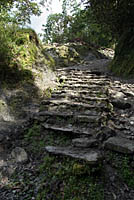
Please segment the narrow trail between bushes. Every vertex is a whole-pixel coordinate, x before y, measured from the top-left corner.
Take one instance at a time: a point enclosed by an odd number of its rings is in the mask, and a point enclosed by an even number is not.
[[[74,159],[83,160],[93,167],[100,164],[105,168],[105,172],[104,199],[129,200],[134,200],[134,190],[126,184],[124,180],[120,178],[116,171],[118,161],[110,158],[109,155],[114,152],[118,154],[118,156],[130,156],[129,165],[133,172],[134,166],[134,160],[133,156],[134,150],[134,84],[128,81],[115,78],[108,72],[107,67],[109,61],[106,59],[97,59],[90,61],[85,61],[85,63],[69,67],[56,69],[55,73],[56,73],[58,80],[58,87],[52,92],[51,96],[41,101],[38,112],[32,113],[30,120],[30,124],[35,123],[41,127],[39,135],[35,135],[29,142],[23,140],[23,136],[19,139],[21,147],[25,149],[28,154],[29,159],[26,162],[16,165],[16,170],[22,172],[21,178],[24,182],[24,171],[29,170],[30,176],[34,179],[32,187],[33,189],[31,199],[36,199],[35,197],[39,191],[38,189],[41,184],[39,175],[36,171],[37,167],[42,161],[42,157],[48,154],[52,155],[70,157]],[[0,193],[2,200],[19,199],[27,200],[31,198],[21,194],[23,189],[26,189],[23,183],[23,188],[21,183],[11,189],[7,187],[5,189],[4,183],[1,183]],[[30,150],[31,146],[32,140],[40,140],[45,141],[44,142],[39,153],[35,153]],[[10,167],[7,165],[14,165],[14,162],[3,160],[4,164],[0,164],[1,169]],[[59,137],[64,137],[66,138],[63,144]],[[53,135],[54,133],[54,140],[50,141],[49,137]],[[58,199],[51,196],[45,198],[48,199]],[[27,183],[27,188],[31,187]],[[21,153],[26,157],[25,156],[25,152]],[[134,179],[134,175],[132,171],[132,175]],[[14,156],[13,151],[11,156]],[[38,199],[43,199],[43,196]]]

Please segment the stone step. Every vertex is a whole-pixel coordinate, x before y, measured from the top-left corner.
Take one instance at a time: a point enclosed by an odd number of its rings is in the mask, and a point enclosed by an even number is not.
[[[68,74],[63,74],[59,75],[61,74],[57,75],[59,78],[60,79],[64,79],[62,80],[68,79],[66,80],[71,79],[77,79],[81,80],[85,79],[89,80],[87,79],[103,79],[101,78],[106,79],[110,80],[106,77],[108,76],[102,76],[104,75],[100,76],[88,74],[84,74],[78,75],[72,74],[66,73]]]
[[[95,147],[99,145],[99,143],[97,139],[94,139],[86,137],[81,137],[83,138],[76,138],[72,140],[72,144],[74,147],[83,148]]]
[[[105,79],[110,80],[110,78],[108,76],[104,75],[97,76],[97,75],[88,74],[76,75],[67,73],[65,74],[59,74],[57,75],[59,79],[60,79],[60,78],[64,80],[64,79],[71,80],[69,79],[75,80],[73,79],[79,80],[79,76],[81,81],[81,79]]]
[[[57,99],[57,100],[62,98],[71,99],[80,99],[93,101],[98,100],[107,100],[107,98],[108,100],[107,95],[101,94],[97,93],[99,94],[95,93],[97,94],[94,93],[85,95],[77,93],[73,94],[75,93],[69,93],[71,94],[65,93],[67,94],[52,94],[51,97],[53,99]]]
[[[107,109],[107,103],[105,102],[94,102],[94,104],[89,103],[91,104],[89,104],[76,102],[69,102],[71,103],[55,104],[52,103],[46,104],[43,103],[41,106],[41,109],[44,111],[52,111],[56,112],[54,111],[61,112],[71,112],[69,111],[78,112],[85,112],[94,111],[92,112],[96,111],[101,112]]]
[[[89,119],[93,117],[93,118],[96,117],[98,117],[96,116],[101,114],[96,111],[92,112],[94,111],[90,111],[82,113],[75,112],[69,111],[71,112],[65,112],[63,113],[59,112],[55,111],[57,112],[49,111],[50,112],[46,111],[41,111],[37,113],[36,112],[35,116],[59,116],[64,118],[69,117],[73,117],[77,118],[75,117],[81,118],[81,116],[89,118]]]
[[[133,154],[134,152],[134,141],[128,140],[130,139],[116,137],[112,137],[110,138],[105,142],[104,147],[107,149],[121,153],[128,154]]]
[[[94,98],[89,99],[93,102],[85,103],[83,103],[81,98],[80,102],[73,101],[66,99],[58,99],[60,100],[52,99],[44,100],[40,103],[43,105],[52,105],[50,106],[55,105],[61,106],[59,105],[66,105],[64,106],[69,105],[71,107],[76,107],[76,106],[88,108],[92,108],[100,105],[102,108],[103,105],[104,108],[104,105],[107,105],[106,98],[104,98],[104,101],[102,101],[102,106],[101,105],[101,102],[100,103],[99,100],[101,101],[101,100],[102,99],[97,98],[99,99],[96,98],[94,101]]]
[[[104,76],[95,76],[91,75],[81,76],[75,76],[67,74],[65,77],[65,75],[63,76],[64,75],[59,76],[61,75],[58,76],[60,80],[61,79],[67,81],[69,80],[72,81],[87,80],[91,80],[89,79],[95,80],[93,79],[101,80],[105,80],[110,81],[110,79],[108,77]]]
[[[88,162],[88,164],[93,165],[97,164],[102,161],[103,157],[101,154],[101,152],[97,150],[90,149],[86,149],[70,147],[60,147],[50,146],[46,146],[45,149],[47,152],[57,155],[59,155],[68,156],[73,158],[80,159],[84,160]]]
[[[106,87],[107,87],[107,83],[106,85],[104,84],[97,84],[99,85],[95,84],[89,84],[91,85],[86,84],[80,85],[82,84],[77,84],[71,85],[66,84],[59,86],[60,89],[60,86],[63,90],[63,88],[66,89],[64,88],[69,89],[80,89],[78,90],[82,89],[81,90],[86,89],[90,89],[94,90],[92,89],[98,90],[103,89],[101,88],[105,86]]]
[[[79,123],[79,124],[84,122],[85,123],[97,123],[99,121],[100,117],[101,114],[99,112],[98,115],[84,115],[80,114],[80,113],[76,115],[77,114],[69,114],[65,113],[51,112],[46,111],[42,112],[44,111],[40,112],[33,117],[34,119],[38,119],[38,121],[47,121],[47,123],[51,123],[56,124],[58,121],[58,124],[70,123],[72,124]]]
[[[71,84],[77,84],[75,83],[84,84],[84,83],[87,84],[85,83],[89,84],[92,83],[92,85],[94,81],[94,83],[99,82],[107,82],[109,85],[110,81],[106,79],[107,80],[101,79],[88,79],[84,77],[85,78],[81,78],[80,80],[80,78],[76,80],[76,79],[69,80],[71,79],[69,79],[63,80],[64,84],[66,83]]]
[[[81,101],[82,102],[86,102],[86,100],[88,104],[88,101],[106,101],[109,99],[106,97],[96,97],[95,95],[91,97],[92,96],[87,96],[83,95],[79,96],[80,95],[72,95],[68,94],[66,95],[62,95],[56,96],[58,95],[54,96],[52,95],[50,99],[48,100],[51,101],[58,101],[56,100],[60,101],[58,100],[62,101],[66,101],[70,99],[71,100],[72,99],[77,101],[77,102]]]
[[[69,94],[76,95],[74,94],[81,95],[89,95],[89,96],[93,94],[95,95],[99,94],[103,94],[103,95],[107,94],[107,88],[102,88],[102,89],[98,91],[99,90],[90,90],[92,91],[86,90],[79,90],[77,91],[65,89],[54,91],[56,92],[52,93],[52,97],[54,94],[54,96],[62,94]]]
[[[65,106],[64,104],[60,105],[56,104],[58,105],[51,104],[49,105],[41,105],[41,110],[44,111],[60,112],[64,113],[65,112],[71,112],[69,111],[78,112],[82,112],[84,113],[89,112],[93,112],[95,111],[100,112],[104,112],[102,111],[107,110],[107,105],[104,103],[93,103],[95,104],[87,105],[86,104],[80,105],[76,105],[78,104],[72,105],[66,104]]]
[[[68,85],[77,84],[94,84],[92,83],[97,84],[102,84],[107,83],[108,85],[110,81],[108,80],[99,79],[95,79],[91,80],[93,79],[87,79],[89,80],[84,81],[86,80],[81,80],[77,81],[79,80],[75,81],[71,81],[69,80],[64,83],[66,84],[70,84]]]
[[[45,122],[47,123],[42,123],[42,126],[46,129],[48,129],[56,131],[60,131],[64,133],[65,132],[76,134],[81,135],[86,135],[90,136],[95,134],[95,130],[92,129],[94,128],[88,127],[86,129],[85,125],[84,127],[80,127],[77,123],[77,126],[73,124],[74,125],[70,124],[66,124],[68,125],[62,124],[61,126],[59,125],[49,123]]]
[[[48,105],[41,105],[40,111],[47,112],[45,111],[49,112],[58,113],[56,112],[64,113],[62,114],[67,113],[72,114],[72,113],[77,115],[78,114],[80,113],[84,115],[100,115],[101,112],[105,109],[107,109],[107,105],[105,103],[97,104],[96,103],[89,106],[91,107],[87,108],[85,105],[81,106],[77,105],[76,106],[72,105],[74,106],[68,105],[57,105],[59,104],[50,106]]]
[[[104,73],[100,71],[96,70],[91,70],[93,71],[89,70],[84,70],[80,69],[82,70],[69,69],[65,68],[67,69],[58,70],[57,68],[56,72],[62,74],[73,74],[77,76],[80,75],[86,75],[84,74],[91,75],[95,75],[99,76],[104,75]]]

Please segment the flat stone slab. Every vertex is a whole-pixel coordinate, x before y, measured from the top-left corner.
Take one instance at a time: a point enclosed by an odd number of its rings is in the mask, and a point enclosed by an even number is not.
[[[78,106],[76,107],[80,106],[82,108],[96,108],[97,105],[97,109],[98,108],[104,107],[104,104],[100,105],[102,104],[96,105],[96,102],[92,105],[85,103],[81,102],[83,101],[78,102],[69,100],[63,100],[65,99],[61,100],[63,99],[59,100],[44,100],[40,103],[43,105],[47,105],[51,106],[56,105],[61,106],[62,105],[67,106],[74,107]]]
[[[88,161],[89,164],[93,165],[98,163],[102,160],[102,156],[100,152],[96,150],[87,149],[83,149],[71,147],[58,147],[52,146],[49,146],[45,147],[46,151],[53,154],[60,155],[68,156],[73,158],[80,159],[87,161]]]
[[[105,142],[104,147],[110,150],[116,151],[121,153],[130,154],[134,153],[134,141],[129,140],[124,138],[112,137],[110,138]]]
[[[12,150],[11,154],[12,158],[14,158],[16,162],[21,162],[19,163],[23,162],[26,162],[28,160],[28,156],[26,152],[23,148],[19,147],[16,147],[16,148]]]
[[[74,88],[72,89],[76,88],[80,88],[82,91],[83,88],[90,89],[96,88],[96,90],[103,88],[102,87],[102,85],[93,84],[91,85],[84,84],[86,85],[77,84],[71,85],[65,84],[61,87],[64,88]],[[103,85],[106,84],[104,81]]]
[[[42,126],[47,129],[50,129],[56,131],[68,132],[76,134],[79,134],[92,135],[93,131],[91,133],[91,129],[85,128],[76,127],[69,124],[67,126],[61,127],[57,125],[54,125],[46,123],[42,123]]]
[[[98,141],[95,139],[90,139],[86,137],[84,138],[76,138],[72,140],[72,145],[75,147],[82,147],[83,148],[94,147],[98,145]]]

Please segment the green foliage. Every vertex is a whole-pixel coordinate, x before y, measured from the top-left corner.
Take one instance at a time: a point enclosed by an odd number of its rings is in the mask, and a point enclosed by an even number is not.
[[[21,26],[27,23],[30,23],[30,16],[33,15],[39,15],[40,13],[39,7],[36,3],[31,0],[15,0],[9,1],[11,0],[4,1],[2,0],[0,3],[0,40],[1,44],[0,53],[0,80],[3,81],[14,82],[29,78],[31,79],[33,78],[30,70],[25,67],[30,67],[34,63],[36,54],[37,52],[37,48],[39,45],[39,41],[37,36],[35,32],[31,29],[24,28],[20,28],[20,24]]]
[[[96,17],[97,21],[108,28],[112,33],[114,35],[118,37],[126,30],[133,28],[132,25],[134,23],[133,12],[134,8],[134,4],[133,0],[111,0],[109,1],[105,0],[101,1],[95,0],[88,0],[92,9],[94,14]]]
[[[32,75],[30,71],[30,66],[35,62],[37,51],[37,46],[36,42],[38,41],[36,33],[32,30],[28,29],[23,29],[18,26],[13,24],[9,25],[5,25],[5,22],[0,22],[0,30],[1,28],[0,37],[1,46],[0,53],[0,76],[1,82],[6,81],[10,83],[17,82],[28,78],[32,79]]]
[[[104,199],[103,186],[99,184],[99,180],[97,176],[98,173],[98,169],[94,168],[94,170],[87,164],[89,163],[81,162],[78,160],[74,160],[70,158],[60,158],[52,156],[46,155],[44,159],[44,161],[40,167],[40,172],[42,176],[42,183],[38,194],[36,200],[43,200],[47,199],[50,194],[52,198],[52,199],[59,200],[59,199],[68,200],[72,199],[73,200],[79,200],[83,199],[84,200],[88,199],[93,200],[102,200]],[[102,170],[100,169],[99,169],[100,172]]]
[[[127,184],[128,186],[134,188],[134,174],[133,170],[130,166],[129,158],[128,157],[124,157],[122,161],[122,165],[120,166],[122,166],[120,170],[120,174],[121,174],[124,180]]]
[[[55,45],[57,46],[51,45],[44,45],[43,48],[42,53],[44,54],[45,58],[48,58],[45,61],[45,62],[48,66],[51,65],[51,67],[55,67],[55,65],[60,66],[67,66],[72,64],[77,63],[80,61],[80,57],[78,52],[74,49],[76,48],[70,47],[70,45]]]
[[[36,123],[34,123],[31,128],[29,128],[25,134],[24,139],[26,140],[24,141],[31,144],[31,146],[32,152],[39,153],[41,150],[43,146],[44,148],[45,143],[41,138],[41,126]]]
[[[126,30],[124,33],[120,38],[115,50],[115,55],[114,59],[110,65],[110,69],[115,73],[118,75],[121,75],[125,77],[131,76],[132,77],[134,73],[134,35],[134,31]]]
[[[9,31],[5,31],[5,28],[3,23],[0,23],[0,27],[1,31],[0,36],[0,41],[2,45],[1,44],[0,53],[0,58],[2,59],[1,62],[4,61],[6,63],[10,62],[9,61],[9,57],[11,56],[12,52],[10,48],[10,46],[11,38],[9,37],[11,33],[10,26],[8,30]]]
[[[5,10],[11,14],[13,18],[14,15],[14,20],[15,20],[17,24],[23,24],[30,23],[30,16],[33,15],[37,15],[37,16],[41,14],[41,12],[37,3],[32,1],[33,0],[10,0],[4,1],[6,0],[1,0],[0,5],[0,13],[4,11],[2,10]]]
[[[113,72],[118,75],[124,76],[130,76],[132,77],[134,73],[134,53],[133,49],[134,45],[134,39],[133,34],[134,36],[134,30],[133,26],[134,22],[133,14],[134,6],[134,2],[133,0],[127,1],[129,0],[112,0],[108,1],[106,0],[102,1],[94,0],[88,0],[88,8],[89,10],[90,6],[97,21],[97,22],[101,24],[101,26],[105,27],[107,31],[111,33],[113,37],[117,39],[117,45],[115,49],[115,56],[112,62],[110,67]]]
[[[70,37],[71,35],[71,40],[73,40],[73,38],[77,40],[77,38],[81,41],[85,42],[86,43],[92,44],[92,43],[99,46],[110,46],[113,42],[111,34],[106,33],[105,29],[100,26],[96,21],[93,14],[91,9],[87,9],[89,10],[78,10],[73,16],[73,18],[71,26],[69,27]]]
[[[65,42],[67,38],[66,39],[68,32],[68,27],[71,22],[71,17],[69,16],[65,16],[62,14],[52,14],[48,16],[47,23],[48,24],[44,25],[44,32],[45,32],[43,41],[48,42],[55,43],[53,42],[59,43],[63,43]]]
[[[106,30],[99,25],[96,21],[93,14],[91,9],[85,10],[81,10],[76,3],[72,4],[66,1],[63,1],[63,10],[62,14],[50,14],[47,20],[47,24],[44,27],[44,33],[45,31],[44,37],[44,41],[54,43],[54,42],[58,43],[77,42],[84,42],[89,44],[92,43],[96,45],[105,46],[110,46],[113,42],[113,40],[111,34],[106,34]],[[71,9],[72,15],[68,15],[68,10],[67,8],[71,6],[72,5]]]
[[[118,175],[121,179],[122,180],[126,183],[129,188],[134,188],[134,174],[133,167],[134,169],[133,163],[134,161],[132,155],[125,155],[113,152],[110,152],[109,155],[108,161],[112,166],[115,170],[116,169],[119,175]]]
[[[34,138],[32,137],[36,137],[40,136],[40,126],[36,124],[33,124],[33,127],[29,128],[26,135],[25,134],[25,139],[29,141],[30,141]]]

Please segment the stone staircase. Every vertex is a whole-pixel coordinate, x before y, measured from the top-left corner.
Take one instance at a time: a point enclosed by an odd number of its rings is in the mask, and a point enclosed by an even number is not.
[[[41,102],[43,109],[34,116],[34,119],[38,120],[43,127],[48,130],[53,131],[60,132],[60,134],[69,134],[73,136],[72,143],[71,141],[70,146],[46,146],[45,148],[47,152],[59,155],[63,155],[86,160],[91,164],[95,164],[103,160],[105,155],[105,149],[109,149],[123,153],[127,153],[130,154],[134,152],[134,142],[126,137],[125,128],[126,124],[121,122],[121,126],[120,128],[119,123],[122,119],[124,122],[125,114],[122,118],[124,112],[130,113],[132,106],[128,98],[126,99],[125,92],[129,93],[125,87],[123,91],[120,91],[122,88],[118,81],[114,81],[105,73],[100,70],[96,69],[90,69],[87,64],[87,67],[77,66],[59,69],[56,71],[58,79],[59,85],[57,89],[53,92],[50,98],[46,99]],[[126,116],[126,123],[128,119]],[[131,135],[129,132],[129,136]]]

